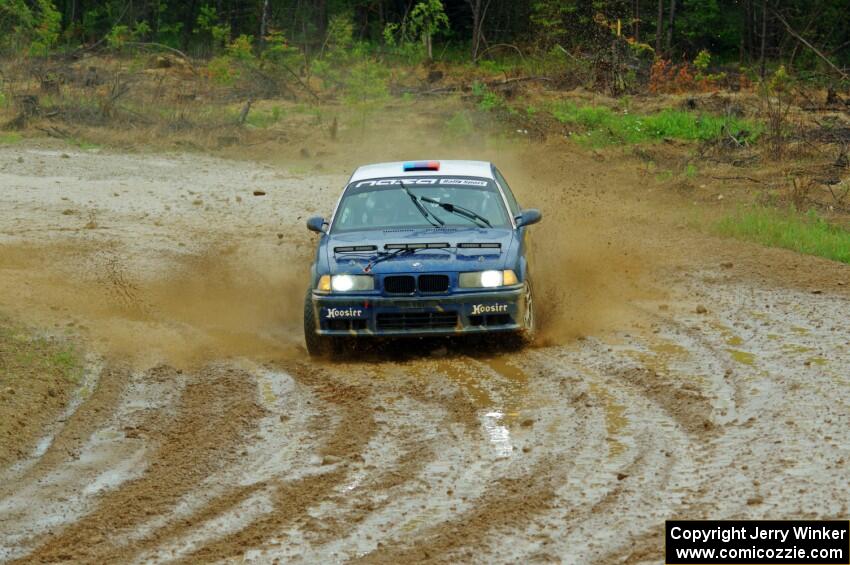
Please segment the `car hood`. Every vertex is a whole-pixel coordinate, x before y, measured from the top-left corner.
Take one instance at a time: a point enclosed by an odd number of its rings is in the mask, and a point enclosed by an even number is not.
[[[423,249],[379,262],[371,270],[376,273],[426,272],[430,271],[459,272],[505,268],[506,259],[514,237],[512,229],[461,228],[457,229],[439,228],[425,228],[416,230],[400,229],[362,231],[328,235],[326,246],[328,262],[332,273],[359,273],[372,261],[379,257],[378,251],[385,251],[386,244],[448,244],[449,248],[437,249]],[[352,246],[375,246],[377,251],[339,252],[335,248]],[[487,247],[472,247],[479,244],[498,244],[499,248]]]

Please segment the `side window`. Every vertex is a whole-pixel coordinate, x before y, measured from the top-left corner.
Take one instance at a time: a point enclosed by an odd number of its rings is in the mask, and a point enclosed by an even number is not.
[[[507,182],[499,170],[493,167],[494,174],[497,181],[504,191],[512,216],[515,217],[521,213],[521,209]]]

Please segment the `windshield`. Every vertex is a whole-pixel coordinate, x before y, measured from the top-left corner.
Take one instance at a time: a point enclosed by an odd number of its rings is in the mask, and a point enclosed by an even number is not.
[[[484,178],[464,177],[411,177],[403,179],[396,178],[355,181],[348,186],[338,208],[331,231],[342,232],[369,229],[415,228],[430,228],[435,226],[456,227],[480,227],[488,223],[495,228],[511,227],[501,194],[492,180]],[[472,213],[473,218],[452,211],[452,206]],[[481,216],[486,222],[475,219],[474,215]]]

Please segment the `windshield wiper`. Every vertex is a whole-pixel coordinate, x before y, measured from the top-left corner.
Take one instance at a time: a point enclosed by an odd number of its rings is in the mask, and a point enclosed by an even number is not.
[[[464,217],[476,223],[481,227],[483,227],[479,224],[483,224],[487,227],[493,228],[490,221],[484,217],[468,209],[455,204],[439,201],[422,195],[421,200],[428,203],[436,205],[451,213]]]
[[[371,271],[374,266],[382,262],[403,254],[414,253],[417,249],[402,248],[389,252],[379,252],[379,256],[371,261],[364,267],[363,272],[367,273]]]
[[[419,202],[420,198],[415,195],[404,185],[403,181],[400,181],[401,187],[410,198],[413,203],[420,212],[428,221],[431,225],[436,227],[445,225],[445,222],[428,212],[428,210]]]

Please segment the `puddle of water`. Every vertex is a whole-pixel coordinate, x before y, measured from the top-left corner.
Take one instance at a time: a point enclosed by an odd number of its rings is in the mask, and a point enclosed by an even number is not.
[[[501,424],[504,417],[504,413],[500,411],[491,411],[483,415],[483,424],[489,440],[494,447],[497,454],[497,458],[506,458],[511,456],[513,452],[513,446],[511,442],[510,432],[507,426]]]
[[[512,424],[519,416],[523,408],[528,408],[527,398],[528,392],[528,376],[523,369],[511,363],[504,357],[495,357],[482,360],[489,367],[505,379],[506,383],[503,384],[501,392],[503,420],[508,425]]]
[[[140,448],[129,458],[122,460],[116,467],[110,468],[100,474],[82,490],[85,495],[90,495],[103,490],[110,490],[116,487],[135,475],[140,474],[140,470],[145,468],[143,457],[145,450]]]
[[[645,351],[623,350],[626,354],[630,355],[637,360],[645,367],[651,369],[660,374],[667,374],[671,372],[669,365],[671,361],[687,357],[689,353],[686,348],[678,344],[665,340],[661,340],[647,345],[652,354]]]
[[[440,514],[436,508],[431,508],[410,519],[400,527],[400,530],[405,533],[410,533],[418,529],[434,519]]]
[[[661,341],[649,344],[649,349],[658,355],[663,356],[687,356],[688,352],[687,349],[675,343],[666,341]]]
[[[721,336],[727,345],[731,347],[737,347],[743,345],[744,339],[739,336],[729,327],[717,321],[709,321],[708,324],[721,334]]]
[[[436,362],[437,369],[455,383],[459,385],[472,400],[477,408],[485,412],[479,415],[488,440],[495,450],[498,459],[510,457],[514,450],[509,427],[528,406],[526,402],[528,381],[528,375],[519,367],[509,362],[503,357],[492,357],[480,361],[487,367],[502,378],[491,378],[486,370],[476,370],[474,362],[463,365],[458,361],[442,360]],[[485,388],[482,379],[486,379],[489,386],[497,396],[498,401]]]
[[[614,458],[624,452],[626,446],[617,438],[629,422],[625,415],[625,407],[617,403],[611,395],[606,390],[596,383],[590,383],[589,390],[602,401],[606,424],[607,440],[609,444],[609,457]]]
[[[467,367],[460,364],[460,362],[452,362],[448,360],[441,360],[436,362],[436,369],[447,377],[461,388],[472,400],[477,408],[483,409],[491,407],[494,404],[489,394],[483,387],[479,380],[481,375]]]
[[[783,352],[792,353],[804,353],[809,352],[813,350],[813,348],[797,344],[784,344],[781,348]]]
[[[273,389],[271,382],[266,378],[259,377],[260,384],[262,397],[264,404],[268,406],[272,406],[276,404],[277,398]]]
[[[740,350],[732,349],[727,349],[727,351],[736,362],[746,365],[751,366],[755,365],[755,355],[752,353]]]

